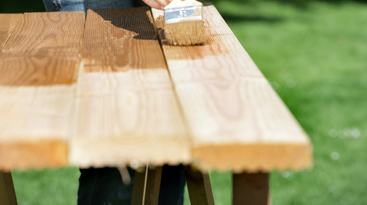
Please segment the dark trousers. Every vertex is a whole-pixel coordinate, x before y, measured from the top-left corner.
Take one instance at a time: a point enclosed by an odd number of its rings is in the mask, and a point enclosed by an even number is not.
[[[97,169],[91,168],[89,169],[80,169],[81,174],[79,179],[78,202],[79,205],[130,205],[132,193],[135,171],[129,168],[128,169],[131,179],[131,183],[127,184],[123,183],[120,173],[117,168],[101,168]],[[160,192],[159,197],[159,205],[181,205],[183,204],[185,181],[183,166],[179,164],[179,166],[163,166]]]

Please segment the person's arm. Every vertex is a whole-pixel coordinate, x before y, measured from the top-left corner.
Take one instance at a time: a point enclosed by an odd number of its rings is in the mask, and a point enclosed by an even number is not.
[[[153,8],[163,10],[163,8],[169,4],[172,0],[143,0],[146,4]]]

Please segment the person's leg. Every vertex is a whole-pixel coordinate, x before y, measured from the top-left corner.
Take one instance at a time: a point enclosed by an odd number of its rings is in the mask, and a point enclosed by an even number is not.
[[[43,0],[45,8],[47,12],[57,11],[61,11],[61,3],[57,0]]]
[[[135,171],[129,168],[128,169],[130,176],[132,180],[129,184],[124,184],[121,177],[120,172],[115,168],[99,168],[97,169],[92,168],[88,169],[80,169],[81,174],[79,179],[78,200],[78,204],[82,205],[105,204],[113,204],[130,205]]]
[[[86,12],[89,9],[94,9],[111,8],[121,8],[130,7],[134,7],[133,0],[84,0],[84,7]],[[74,1],[72,0],[67,0],[70,1]]]
[[[85,10],[84,5],[84,0],[43,0],[45,7],[47,12],[58,11],[83,11]]]
[[[133,0],[134,7],[148,7],[147,3],[146,5],[142,0]]]
[[[87,12],[88,9],[93,9],[114,8],[132,7],[137,6],[147,6],[140,0],[43,0],[47,12],[54,11],[83,11]]]
[[[135,171],[128,167],[128,169],[131,179],[131,183],[125,185],[122,181],[120,173],[117,168],[101,168],[97,169],[92,168],[88,169],[80,169],[81,173],[79,180],[78,200],[78,204],[83,205],[106,204],[113,204],[129,205],[131,201]],[[165,165],[163,168],[159,198],[159,205],[183,205],[184,193],[184,188],[186,183],[185,179],[184,170],[182,165],[176,166],[169,166]]]
[[[170,166],[166,165],[163,167],[162,174],[161,185],[158,204],[161,205],[183,205],[184,195],[184,188],[186,184],[185,176],[184,171],[183,165],[175,166]]]

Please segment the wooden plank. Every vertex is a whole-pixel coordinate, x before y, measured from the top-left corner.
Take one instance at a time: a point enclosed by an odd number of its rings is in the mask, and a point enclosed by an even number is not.
[[[133,191],[131,204],[134,205],[142,204],[145,205],[157,205],[158,203],[159,198],[160,186],[162,175],[162,166],[160,166],[153,169],[151,169],[147,167],[146,168],[143,172],[135,172]]]
[[[67,135],[76,89],[76,82],[80,64],[80,57],[82,37],[84,25],[84,12],[75,12],[73,13],[36,13],[24,14],[19,23],[5,45],[0,57],[0,104],[0,170],[9,170],[15,168],[39,168],[65,166],[68,162],[68,154]],[[52,52],[57,52],[54,57]]]
[[[12,177],[10,171],[9,173],[3,172],[0,171],[0,204],[5,205],[17,205],[17,202],[14,188],[13,183]]]
[[[189,140],[174,93],[162,52],[154,30],[151,14],[148,8],[130,8],[123,9],[88,10],[84,39],[83,67],[79,75],[78,81],[76,107],[70,134],[71,138],[71,163],[82,167],[95,166],[106,166],[127,165],[131,163],[135,165],[150,163],[158,165],[163,163],[176,164],[190,160],[189,147]]]
[[[141,70],[146,69],[147,71],[154,70],[163,70],[162,73],[167,73],[164,59],[159,45],[150,14],[150,11],[146,8],[131,8],[127,9],[115,9],[89,10],[85,31],[83,60],[84,64],[84,73],[95,72],[121,72],[128,71],[135,68]],[[167,81],[163,76],[162,81]],[[159,77],[157,80],[161,80]]]
[[[61,166],[67,164],[67,146],[66,141],[67,130],[75,89],[75,85],[57,85],[53,86],[24,86],[20,87],[4,86],[0,86],[0,114],[0,150],[0,169],[9,170],[12,168],[19,168],[36,167],[40,168],[44,166],[49,167]]]
[[[312,158],[310,141],[305,133],[246,52],[213,5],[207,3],[204,7],[206,34],[210,42],[203,46],[176,46],[168,45],[162,35],[163,27],[162,11],[153,9],[153,14],[167,63],[178,98],[181,105],[191,133],[193,146],[192,151],[195,165],[202,170],[218,169],[223,170],[231,169],[238,173],[244,170],[255,172],[260,170],[265,171],[276,169],[284,170],[288,168],[297,170],[310,167]]]
[[[27,55],[56,56],[81,57],[81,49],[85,16],[85,12],[45,12],[41,13],[24,13],[18,24],[4,47],[2,52],[3,54],[20,55],[22,56]]]
[[[208,173],[204,174],[197,170],[195,170],[191,167],[187,166],[186,165],[184,169],[185,171],[185,176],[189,193],[191,205],[214,205],[214,200],[213,196],[210,182],[209,175]]]
[[[240,174],[233,174],[233,205],[270,205],[271,201],[269,198],[269,173],[242,173]]]
[[[52,57],[8,57],[4,58],[0,57],[0,86],[37,86],[60,85],[70,85],[76,82],[79,68],[79,60],[77,59],[58,58]]]
[[[22,15],[23,14],[0,14],[0,53],[2,49],[9,37],[13,31],[13,30],[18,23]]]

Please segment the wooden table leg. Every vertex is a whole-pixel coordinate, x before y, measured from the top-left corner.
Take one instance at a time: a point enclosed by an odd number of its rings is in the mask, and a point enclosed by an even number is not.
[[[17,205],[16,197],[11,174],[9,171],[9,173],[0,171],[0,204],[3,205]]]
[[[214,205],[214,200],[210,183],[209,175],[208,174],[204,174],[198,171],[194,170],[190,167],[189,166],[185,166],[185,176],[188,188],[188,190],[190,198],[191,205]]]
[[[154,169],[149,169],[147,166],[143,172],[135,172],[133,191],[131,204],[134,205],[156,205],[158,204],[160,187],[162,172],[162,167],[157,167]]]
[[[233,174],[233,205],[269,205],[271,202],[269,192],[269,173],[252,173],[254,174],[246,173],[242,173],[240,174]]]

